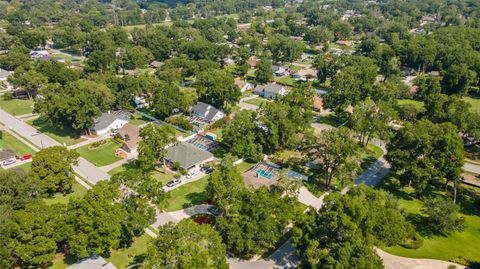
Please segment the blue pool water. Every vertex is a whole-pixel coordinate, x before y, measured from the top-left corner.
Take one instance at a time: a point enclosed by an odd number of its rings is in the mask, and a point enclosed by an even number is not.
[[[269,180],[273,178],[273,174],[269,173],[268,174],[265,170],[261,169],[262,170],[257,170],[257,174],[265,178],[269,179]]]

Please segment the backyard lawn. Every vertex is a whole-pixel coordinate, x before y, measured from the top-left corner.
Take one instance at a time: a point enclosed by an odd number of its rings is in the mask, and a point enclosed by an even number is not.
[[[162,168],[161,171],[155,169],[152,173],[152,177],[155,179],[159,181],[164,185],[169,181],[173,179],[174,175],[174,173],[170,172],[164,173]]]
[[[151,122],[152,121],[144,117],[137,113],[134,113],[130,119],[129,122],[131,124],[138,126]]]
[[[275,81],[279,84],[286,86],[294,87],[296,85],[297,81],[293,78],[289,76],[284,76],[282,77],[275,77],[274,80]]]
[[[71,128],[58,129],[38,119],[30,120],[26,121],[26,123],[34,127],[39,131],[45,134],[60,143],[68,146],[76,144],[85,140],[85,139],[81,138],[79,133]]]
[[[397,255],[414,258],[427,258],[445,260],[449,260],[461,256],[477,262],[480,261],[480,252],[478,248],[480,240],[480,212],[468,204],[461,203],[461,214],[466,220],[466,228],[460,232],[453,232],[450,236],[430,235],[425,232],[425,221],[421,212],[422,202],[415,197],[410,189],[406,188],[398,189],[398,187],[394,187],[394,177],[388,176],[377,185],[377,188],[389,190],[398,197],[399,206],[407,212],[407,219],[411,220],[416,227],[418,232],[424,237],[423,245],[417,249],[409,249],[399,246],[384,248],[387,252]]]
[[[208,181],[208,175],[198,180],[179,187],[169,192],[170,196],[167,200],[168,205],[164,210],[168,212],[175,211],[195,205],[201,204],[209,198],[206,192],[206,188]]]
[[[361,157],[361,168],[366,169],[373,164],[376,160],[382,156],[384,152],[381,148],[377,146],[372,144],[368,144],[366,148],[362,148]]]
[[[401,99],[396,101],[399,106],[401,106],[405,105],[410,104],[414,106],[418,109],[420,109],[424,107],[424,103],[422,101],[418,101],[410,99]]]
[[[77,149],[77,152],[83,157],[97,166],[105,166],[113,163],[123,158],[116,156],[116,150],[121,146],[115,142],[111,139],[107,139],[105,144],[103,144],[95,148],[92,147],[93,144],[86,145],[81,147]]]
[[[470,104],[471,104],[471,109],[476,112],[480,112],[480,97],[478,96],[471,96],[467,97],[463,97],[463,100]]]
[[[27,154],[31,154],[35,151],[20,141],[10,134],[6,132],[3,132],[2,140],[1,138],[0,141],[0,149],[6,149],[13,150],[17,156],[21,157]]]
[[[267,100],[263,98],[257,98],[259,97],[251,99],[245,101],[245,103],[251,104],[252,105],[259,106],[264,103],[269,101],[267,101]]]
[[[23,115],[28,114],[33,112],[33,107],[34,103],[33,99],[12,99],[5,95],[1,95],[3,96],[0,96],[0,108],[15,116]]]
[[[110,257],[106,259],[118,268],[127,268],[128,265],[137,263],[142,262],[147,251],[148,244],[154,239],[149,236],[150,235],[145,234],[135,239],[130,247],[125,249],[113,250]]]
[[[81,197],[85,195],[88,190],[83,186],[77,182],[73,182],[75,183],[72,186],[72,192],[66,195],[65,195],[58,193],[51,197],[44,199],[45,203],[48,204],[53,204],[58,203],[63,204],[67,204],[71,196],[72,197]]]
[[[28,173],[29,171],[30,173],[31,167],[32,162],[28,162],[26,163],[25,163],[21,165],[9,168],[7,169],[17,169],[21,170],[20,169]]]

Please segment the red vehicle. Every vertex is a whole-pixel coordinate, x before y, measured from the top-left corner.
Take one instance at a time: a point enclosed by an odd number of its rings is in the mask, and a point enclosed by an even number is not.
[[[22,161],[28,160],[32,158],[32,154],[29,154],[25,155],[19,159]]]

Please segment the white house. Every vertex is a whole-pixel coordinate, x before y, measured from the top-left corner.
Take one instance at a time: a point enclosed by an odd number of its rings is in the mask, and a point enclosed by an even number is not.
[[[226,115],[223,111],[216,108],[208,104],[201,102],[197,102],[192,108],[192,115],[201,118],[209,123],[211,123],[221,119],[225,117]]]
[[[276,98],[278,97],[276,96],[282,96],[286,95],[287,91],[282,85],[276,84],[269,84],[265,86],[260,85],[255,88],[254,92],[260,96],[264,97],[264,98],[272,100]]]
[[[235,83],[242,93],[248,90],[253,89],[253,85],[250,83],[244,80],[238,79],[239,78],[235,79]]]
[[[112,132],[116,132],[126,124],[127,124],[131,116],[131,113],[124,111],[118,111],[110,112],[103,113],[99,118],[94,119],[94,125],[91,130],[98,135],[106,134]]]
[[[50,56],[50,53],[46,50],[33,50],[31,51],[30,52],[30,57],[33,59],[39,59],[41,58]]]
[[[14,73],[12,71],[8,71],[0,68],[0,81],[7,81],[8,77]]]

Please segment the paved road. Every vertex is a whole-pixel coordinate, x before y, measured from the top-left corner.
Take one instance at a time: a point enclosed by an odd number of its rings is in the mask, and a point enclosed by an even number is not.
[[[476,174],[480,174],[480,165],[473,164],[471,163],[465,162],[464,167],[463,165],[463,170],[468,171],[466,172],[471,172]]]
[[[62,145],[61,144],[22,121],[16,118],[0,108],[0,121],[8,128],[14,131],[29,141],[34,145],[39,148],[43,148]],[[108,174],[85,159],[81,157],[78,160],[78,165],[73,167],[74,171],[79,175],[88,181],[92,184],[96,184],[99,180],[107,180],[111,178]]]

